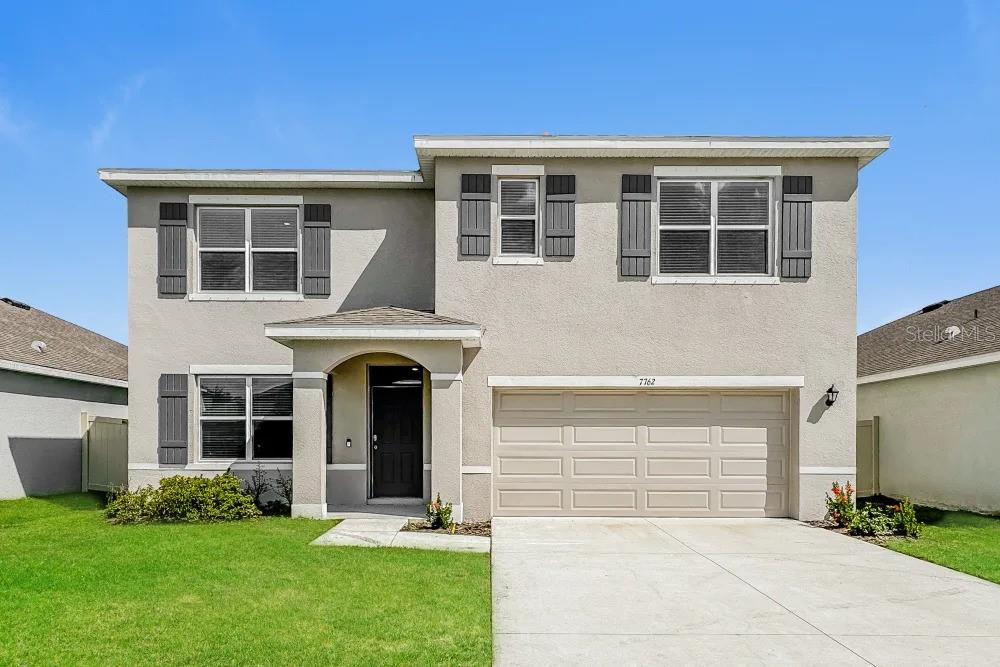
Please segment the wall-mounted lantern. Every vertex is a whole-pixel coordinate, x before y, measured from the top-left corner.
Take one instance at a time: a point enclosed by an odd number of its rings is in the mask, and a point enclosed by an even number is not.
[[[826,393],[827,394],[826,403],[827,407],[833,406],[837,399],[840,391],[836,389],[835,385],[831,384],[829,388]]]

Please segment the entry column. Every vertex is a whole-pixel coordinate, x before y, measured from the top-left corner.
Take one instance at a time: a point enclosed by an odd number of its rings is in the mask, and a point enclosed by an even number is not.
[[[450,502],[454,505],[453,517],[455,521],[461,522],[463,517],[461,468],[462,462],[462,373],[441,373],[431,372],[431,484],[430,495],[433,500],[439,492],[444,503]]]
[[[293,435],[292,474],[293,494],[291,512],[292,516],[312,518],[324,518],[326,511],[326,459],[325,454],[326,432],[326,389],[327,375],[323,372],[294,371],[293,376]]]

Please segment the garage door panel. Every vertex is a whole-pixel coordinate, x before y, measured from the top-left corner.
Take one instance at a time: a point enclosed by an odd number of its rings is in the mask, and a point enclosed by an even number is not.
[[[583,414],[596,412],[613,413],[635,413],[642,409],[642,405],[636,393],[622,392],[609,392],[605,393],[591,392],[570,393],[572,410]]]
[[[773,392],[668,392],[664,391],[582,392],[568,390],[560,394],[561,411],[496,410],[494,430],[494,510],[497,515],[520,516],[568,515],[573,516],[724,516],[747,517],[787,515],[789,432],[786,395]],[[502,391],[495,405],[517,406]]]
[[[498,412],[516,412],[520,413],[559,412],[563,411],[563,392],[525,392],[523,393],[501,393],[498,402]]]
[[[573,457],[571,475],[575,477],[633,478],[637,478],[637,461],[635,457]]]
[[[663,446],[676,446],[705,447],[711,445],[711,435],[710,428],[706,426],[650,426],[646,428],[648,433],[647,440],[650,447]]]
[[[645,459],[646,465],[645,469],[647,478],[654,479],[660,478],[665,479],[676,479],[680,478],[687,479],[711,479],[711,457],[673,457],[647,456]]]
[[[590,446],[595,445],[636,446],[638,442],[638,426],[611,426],[577,425],[571,429],[571,445],[585,445]]]
[[[529,445],[548,446],[561,446],[563,442],[562,427],[555,425],[544,426],[540,425],[528,426],[521,426],[514,425],[499,427],[498,441],[503,445],[507,444],[521,446]]]
[[[646,409],[650,414],[663,413],[708,413],[711,409],[711,393],[668,393],[648,392],[646,400]]]
[[[721,392],[720,397],[720,411],[723,415],[735,413],[741,413],[745,415],[758,415],[764,418],[773,418],[778,415],[788,415],[787,393],[742,393]]]
[[[638,510],[638,490],[633,488],[623,489],[611,489],[589,488],[570,489],[571,509],[590,511],[612,511],[616,512],[625,511],[633,512]]]
[[[563,459],[559,457],[512,456],[503,456],[498,458],[498,476],[503,477],[519,477],[528,476],[561,478],[563,474]]]

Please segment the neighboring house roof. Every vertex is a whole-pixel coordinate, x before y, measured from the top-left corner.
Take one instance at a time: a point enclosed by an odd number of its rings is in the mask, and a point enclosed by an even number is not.
[[[636,136],[598,135],[531,135],[509,136],[471,135],[416,135],[413,142],[420,169],[413,171],[243,169],[187,169],[103,168],[98,170],[99,178],[125,195],[129,186],[176,187],[236,187],[283,188],[380,187],[429,188],[433,186],[435,158],[443,156],[462,157],[526,158],[567,157],[614,158],[770,158],[837,157],[856,158],[860,169],[890,148],[890,138],[886,136],[834,136],[820,137],[758,136]]]
[[[127,383],[127,346],[26,304],[4,297],[0,302],[0,368],[124,387]]]
[[[423,327],[446,326],[479,327],[476,323],[427,312],[389,306],[356,310],[272,323],[266,326],[339,327]]]
[[[911,369],[928,372],[973,364],[958,362],[971,357],[987,362],[992,358],[981,356],[1000,353],[1000,285],[953,300],[932,304],[916,312],[858,336],[858,378],[891,374],[898,376],[919,374],[905,371]]]

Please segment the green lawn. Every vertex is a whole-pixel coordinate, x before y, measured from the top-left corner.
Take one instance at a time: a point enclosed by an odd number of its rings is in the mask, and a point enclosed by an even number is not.
[[[889,540],[887,546],[891,549],[1000,584],[1000,518],[990,517],[964,512],[944,511],[918,507],[918,517],[926,524],[920,537],[916,540],[900,539]]]
[[[0,665],[165,665],[458,664],[490,664],[492,654],[489,555],[397,549],[311,547],[307,544],[335,522],[274,518],[228,524],[116,526],[105,523],[97,496],[74,495],[0,502]]]

